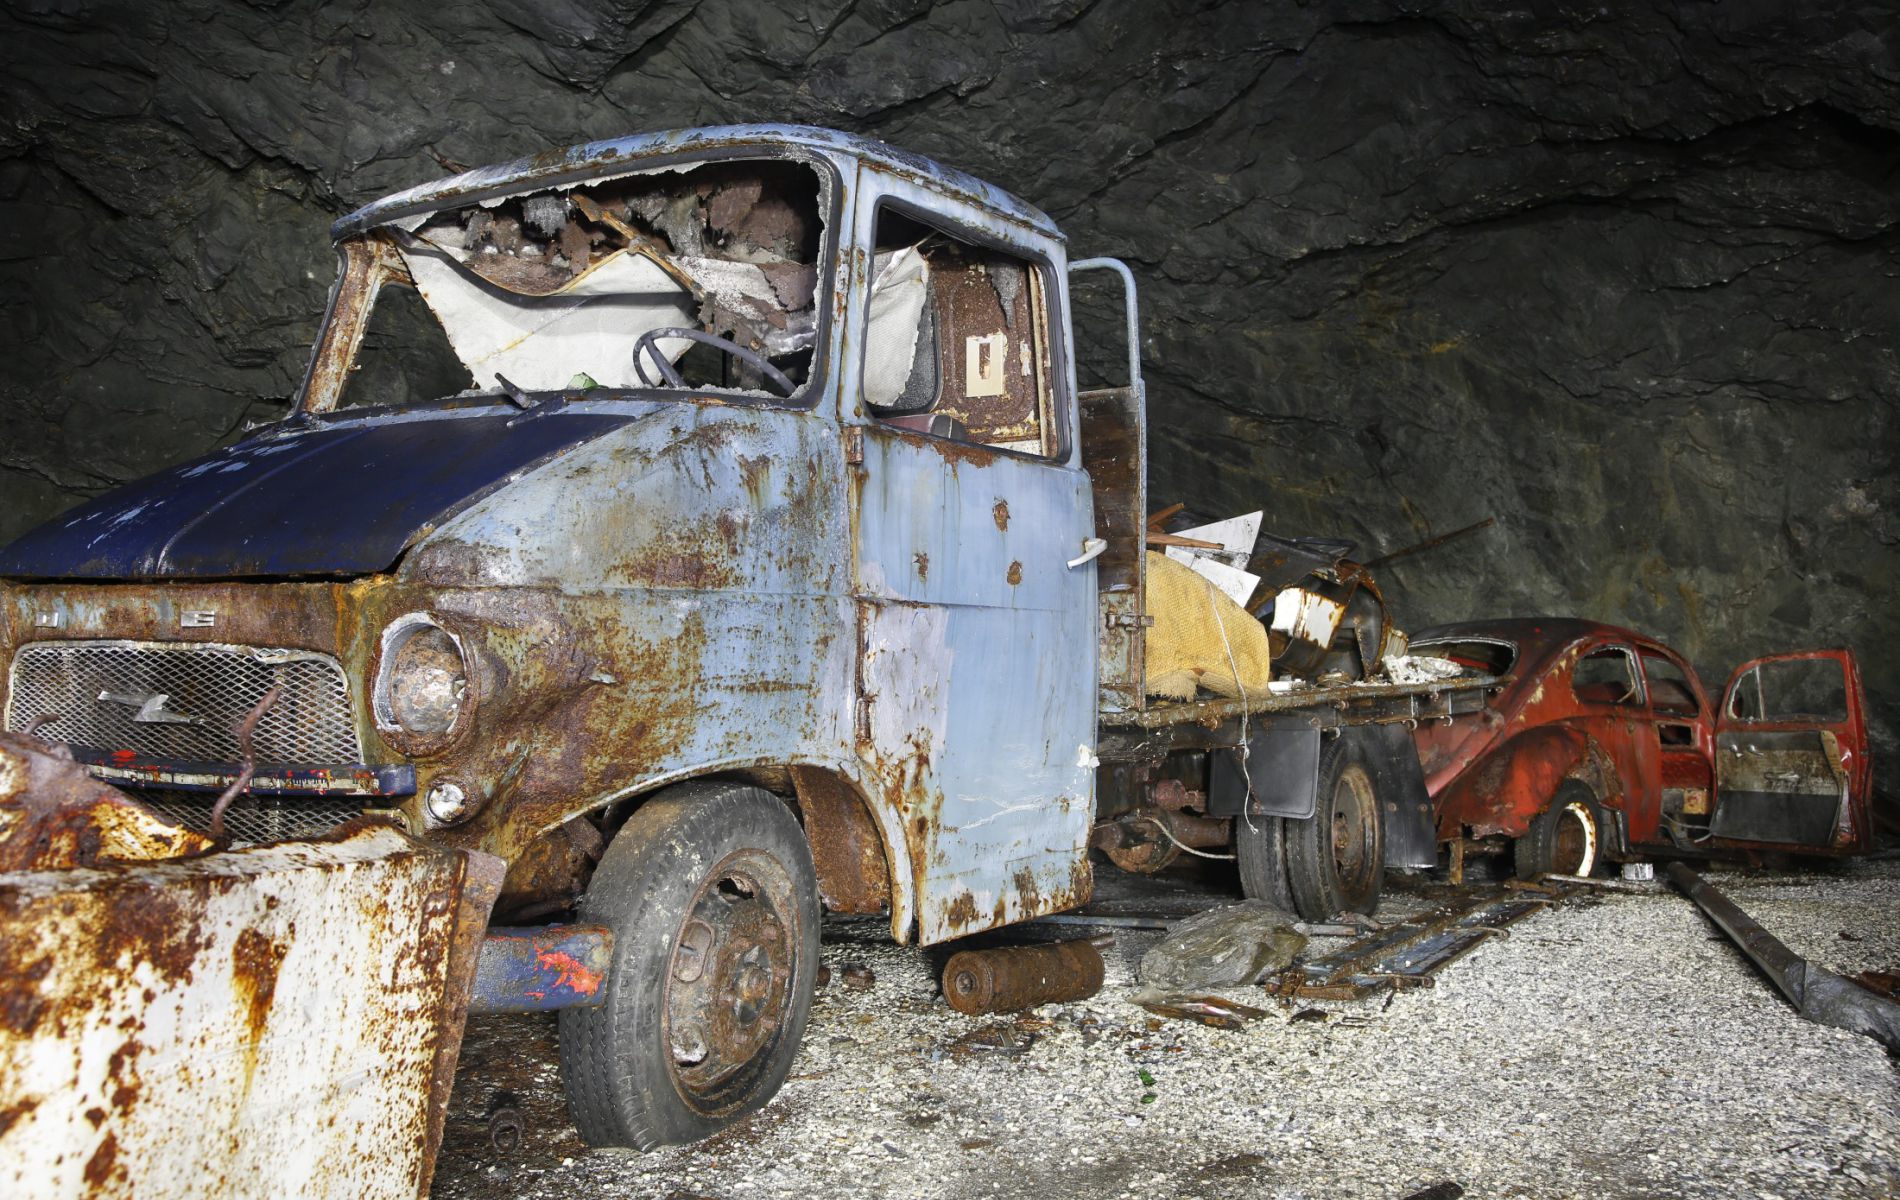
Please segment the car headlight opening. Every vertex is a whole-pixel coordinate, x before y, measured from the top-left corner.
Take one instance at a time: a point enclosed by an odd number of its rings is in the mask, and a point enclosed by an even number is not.
[[[394,621],[384,630],[379,673],[373,695],[373,705],[378,728],[410,744],[408,748],[417,752],[445,744],[458,728],[472,702],[466,658],[460,641],[449,631],[424,614],[411,614]]]

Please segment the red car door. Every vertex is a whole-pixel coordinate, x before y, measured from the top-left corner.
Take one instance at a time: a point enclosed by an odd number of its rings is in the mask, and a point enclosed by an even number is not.
[[[1709,831],[1719,840],[1841,853],[1863,852],[1871,847],[1871,766],[1867,751],[1864,695],[1855,658],[1845,649],[1773,655],[1744,664],[1731,676],[1717,721],[1715,756],[1716,807]]]
[[[1713,807],[1712,753],[1714,720],[1702,687],[1690,667],[1671,651],[1653,644],[1638,647],[1646,683],[1651,726],[1656,737],[1659,766],[1658,840],[1680,845],[1705,839]]]

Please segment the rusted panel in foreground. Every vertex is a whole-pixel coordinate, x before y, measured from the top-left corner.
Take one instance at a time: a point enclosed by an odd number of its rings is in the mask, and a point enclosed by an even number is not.
[[[68,757],[26,736],[0,732],[0,872],[40,871],[159,859],[202,853],[214,848],[210,839],[169,824],[109,786],[94,779]],[[9,967],[0,959],[0,973]]]
[[[431,1090],[449,1078],[440,1059],[453,1052],[466,977],[455,978],[457,921],[479,927],[487,915],[460,904],[468,873],[490,861],[423,846],[387,825],[365,821],[327,837],[170,861],[0,875],[0,1193],[13,1198],[88,1196],[408,1196],[424,1194],[440,1126]]]

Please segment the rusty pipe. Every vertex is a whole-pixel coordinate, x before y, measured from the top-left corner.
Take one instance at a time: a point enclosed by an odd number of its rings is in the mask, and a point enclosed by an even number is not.
[[[946,1000],[956,1011],[970,1016],[1016,1011],[1041,1005],[1086,999],[1101,989],[1106,969],[1099,949],[1091,941],[1071,941],[1039,945],[963,951],[951,956],[945,967],[941,985]]]
[[[240,771],[215,803],[210,814],[208,832],[213,839],[221,841],[225,838],[224,815],[230,804],[247,789],[255,771],[255,758],[253,748],[253,735],[258,724],[265,713],[279,698],[282,688],[278,686],[270,689],[236,726],[234,731],[241,755]]]

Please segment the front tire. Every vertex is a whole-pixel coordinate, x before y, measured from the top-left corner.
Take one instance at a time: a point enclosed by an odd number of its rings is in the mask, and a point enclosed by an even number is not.
[[[1530,880],[1545,874],[1590,876],[1602,860],[1603,840],[1602,823],[1594,795],[1587,785],[1577,780],[1569,780],[1559,789],[1549,808],[1533,820],[1527,833],[1514,843],[1515,873],[1519,879]]]
[[[1314,817],[1286,822],[1287,875],[1296,913],[1306,921],[1325,921],[1346,911],[1372,916],[1384,888],[1383,804],[1362,744],[1346,733],[1322,742]]]
[[[798,822],[782,801],[758,788],[698,782],[675,787],[637,810],[611,842],[580,904],[579,920],[611,926],[616,940],[603,1005],[559,1013],[561,1059],[570,1112],[583,1139],[592,1146],[654,1147],[696,1141],[758,1110],[773,1097],[789,1072],[809,1015],[819,950],[819,901],[810,851]]]

